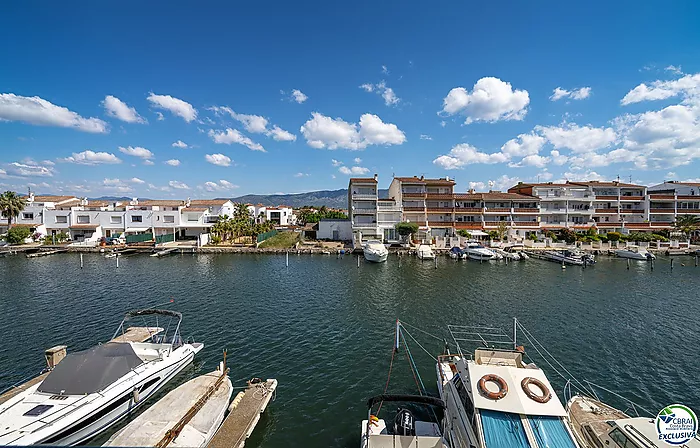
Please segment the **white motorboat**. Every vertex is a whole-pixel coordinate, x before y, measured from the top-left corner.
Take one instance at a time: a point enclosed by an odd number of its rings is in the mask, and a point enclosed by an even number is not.
[[[365,259],[371,262],[381,263],[386,261],[388,257],[388,251],[386,247],[380,241],[376,240],[369,240],[364,244],[363,251]]]
[[[109,342],[81,352],[69,354],[57,364],[43,380],[0,405],[0,445],[29,445],[40,444],[64,446],[79,444],[106,430],[120,419],[141,405],[188,365],[203,347],[203,343],[183,343],[180,334],[181,314],[174,311],[147,309],[127,313],[117,330],[115,336],[126,333],[129,320],[133,318],[145,319],[150,316],[176,320],[178,324],[168,327],[175,329],[171,337],[167,332],[152,335],[146,342]]]
[[[233,387],[222,362],[218,370],[196,377],[176,388],[112,436],[104,446],[128,447],[160,446],[161,441],[177,436],[166,445],[172,447],[206,447],[222,423],[232,395]],[[185,423],[177,433],[173,433],[179,422]],[[196,414],[191,415],[190,410],[198,406]]]
[[[481,261],[483,260],[502,259],[502,256],[486,248],[480,244],[476,242],[469,242],[464,250],[467,254],[468,258]]]
[[[656,258],[655,255],[649,252],[644,248],[638,246],[630,245],[623,249],[617,249],[615,252],[616,256],[623,258],[638,260],[651,260]]]
[[[467,258],[467,256],[463,249],[459,247],[455,246],[450,249],[449,254],[450,258],[454,259],[463,260]]]
[[[509,252],[503,249],[499,248],[492,248],[488,249],[490,250],[496,254],[496,255],[500,255],[502,259],[518,260],[522,259],[518,253],[514,252]]]
[[[654,419],[649,417],[633,417],[598,400],[582,395],[574,395],[566,405],[574,434],[582,447],[601,447],[657,448],[670,445],[659,441],[659,434],[655,426]],[[700,448],[700,438],[696,437],[684,443],[676,445],[688,448]]]
[[[445,436],[453,446],[482,448],[503,447],[524,447],[580,448],[572,431],[565,408],[559,400],[544,372],[533,364],[526,364],[523,360],[523,351],[518,349],[499,348],[494,344],[507,344],[512,348],[516,348],[515,343],[499,338],[495,341],[486,340],[491,336],[495,337],[496,329],[484,327],[449,326],[457,348],[456,353],[440,355],[436,364],[439,394],[446,406],[446,419],[451,421]],[[486,347],[478,348],[472,353],[463,354],[460,344],[477,340],[484,341]]]
[[[423,260],[430,259],[434,259],[435,255],[430,246],[431,245],[425,244],[420,244],[417,250],[417,255],[419,259]]]
[[[567,250],[560,251],[545,251],[543,254],[547,260],[563,264],[576,265],[585,265],[583,264],[591,265],[595,263],[595,259],[593,255],[584,253],[584,252],[577,250]]]

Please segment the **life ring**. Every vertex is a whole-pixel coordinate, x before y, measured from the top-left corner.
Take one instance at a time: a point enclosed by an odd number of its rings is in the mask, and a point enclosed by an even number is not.
[[[507,384],[504,379],[494,374],[486,374],[479,380],[478,385],[480,392],[487,398],[493,400],[498,400],[504,398],[508,392],[508,388]],[[497,384],[500,389],[496,392],[489,391],[486,387],[486,382],[493,382]]]
[[[521,386],[525,394],[531,399],[539,403],[547,403],[551,398],[551,392],[543,382],[533,377],[525,377],[521,382]],[[531,390],[529,385],[532,384],[539,388],[542,394],[543,395],[537,395]]]

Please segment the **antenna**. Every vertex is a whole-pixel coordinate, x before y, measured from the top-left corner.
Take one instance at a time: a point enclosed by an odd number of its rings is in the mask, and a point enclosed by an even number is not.
[[[630,174],[629,178],[629,182],[631,185],[632,181],[632,177]]]

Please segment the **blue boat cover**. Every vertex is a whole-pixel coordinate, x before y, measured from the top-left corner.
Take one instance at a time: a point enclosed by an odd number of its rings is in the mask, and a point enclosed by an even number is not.
[[[560,417],[546,416],[528,416],[528,418],[538,444],[542,448],[576,448],[572,440],[570,434],[566,429],[562,420]]]
[[[487,410],[480,410],[486,448],[530,448],[520,416],[518,414]]]

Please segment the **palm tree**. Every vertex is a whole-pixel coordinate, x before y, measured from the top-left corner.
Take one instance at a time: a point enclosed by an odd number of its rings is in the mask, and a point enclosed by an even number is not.
[[[677,230],[684,233],[685,235],[689,236],[696,230],[700,229],[700,217],[692,215],[679,215],[676,219],[674,226]]]
[[[8,228],[11,226],[13,218],[18,217],[27,204],[26,199],[11,191],[6,191],[0,195],[0,211],[6,218],[8,222]]]

